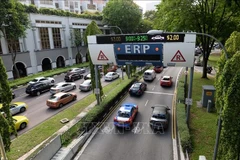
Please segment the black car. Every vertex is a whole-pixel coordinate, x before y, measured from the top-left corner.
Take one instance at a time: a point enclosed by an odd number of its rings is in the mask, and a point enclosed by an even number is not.
[[[154,129],[163,130],[168,128],[169,120],[169,114],[168,112],[170,109],[168,106],[159,104],[157,104],[151,107],[153,109],[152,112],[150,119],[150,127],[152,127]]]
[[[39,96],[40,94],[50,90],[50,89],[52,86],[52,85],[40,82],[37,82],[37,83],[29,85],[26,89],[26,93],[30,95],[35,95]]]
[[[129,90],[129,93],[132,97],[132,95],[141,96],[147,88],[147,84],[142,82],[137,82],[133,84]]]
[[[66,73],[64,80],[68,82],[71,81],[72,82],[76,80],[84,78],[82,77],[84,76],[78,73],[68,73],[67,75]]]

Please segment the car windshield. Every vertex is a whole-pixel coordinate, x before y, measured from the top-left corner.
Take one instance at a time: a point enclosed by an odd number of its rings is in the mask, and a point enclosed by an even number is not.
[[[164,80],[169,80],[171,79],[166,77],[164,78],[162,79]]]
[[[153,118],[162,119],[166,119],[166,115],[164,114],[153,114],[152,116]]]
[[[53,95],[49,98],[49,100],[57,102],[55,101],[58,101],[58,97]]]
[[[85,81],[81,84],[85,85],[89,85],[89,81]]]
[[[38,82],[38,79],[33,79],[32,82]]]
[[[134,84],[132,88],[135,89],[139,89],[140,85],[141,84]]]
[[[112,73],[107,73],[106,76],[112,76]]]
[[[129,118],[130,116],[130,112],[126,111],[118,111],[118,117],[120,117]]]

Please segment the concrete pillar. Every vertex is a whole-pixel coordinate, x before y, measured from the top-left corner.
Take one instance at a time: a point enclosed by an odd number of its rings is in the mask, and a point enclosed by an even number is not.
[[[48,28],[48,32],[50,45],[50,49],[54,49],[54,44],[53,39],[52,28]]]

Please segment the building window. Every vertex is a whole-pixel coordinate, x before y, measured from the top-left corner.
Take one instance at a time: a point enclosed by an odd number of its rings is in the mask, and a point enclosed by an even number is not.
[[[78,8],[78,2],[75,2],[75,8]]]
[[[68,0],[65,0],[64,3],[67,8],[68,6]]]
[[[0,44],[0,54],[3,54],[1,43]]]
[[[39,28],[40,32],[41,44],[41,48],[44,49],[50,49],[50,45],[49,38],[48,28]]]
[[[60,28],[52,28],[52,32],[53,38],[54,48],[62,48],[61,41],[61,39]]]
[[[53,0],[40,0],[40,4],[42,4],[53,5]]]
[[[19,39],[9,39],[7,38],[8,49],[10,53],[21,52],[20,49]],[[8,37],[8,34],[6,34],[6,37]]]

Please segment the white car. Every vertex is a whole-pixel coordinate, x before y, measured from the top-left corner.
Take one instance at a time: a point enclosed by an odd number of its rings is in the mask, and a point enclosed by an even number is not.
[[[65,92],[76,89],[76,84],[74,83],[73,83],[62,82],[58,83],[52,87],[51,86],[50,92],[51,94],[55,94],[61,92]]]
[[[42,82],[42,83],[54,85],[55,81],[55,79],[51,77],[38,77],[34,79],[27,84],[31,85],[29,84],[34,84],[38,82]]]
[[[155,35],[157,36],[150,38],[153,40],[165,40],[163,39],[165,38],[160,35]]]
[[[82,91],[89,91],[93,88],[92,87],[91,79],[87,79],[89,80],[85,80],[82,84],[79,85],[79,89]]]
[[[109,72],[104,76],[104,80],[107,81],[111,81],[115,79],[119,78],[119,74],[116,72]]]

